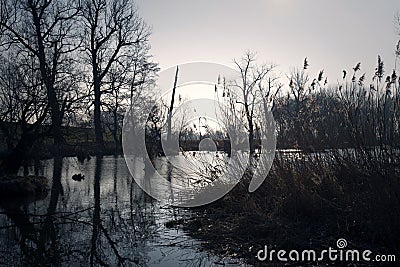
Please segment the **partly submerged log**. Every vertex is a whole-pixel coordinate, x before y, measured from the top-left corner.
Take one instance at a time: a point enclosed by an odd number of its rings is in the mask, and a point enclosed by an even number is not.
[[[49,188],[49,183],[47,177],[37,176],[5,176],[0,178],[0,199],[17,198],[39,198],[43,196],[43,195],[47,195]]]

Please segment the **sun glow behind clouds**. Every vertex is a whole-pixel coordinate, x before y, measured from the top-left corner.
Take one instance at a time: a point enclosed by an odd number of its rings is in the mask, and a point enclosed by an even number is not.
[[[309,0],[252,0],[248,1],[230,0],[205,0],[194,4],[181,0],[138,0],[139,9],[148,23],[153,26],[153,34],[151,38],[152,52],[162,68],[192,61],[209,61],[233,66],[232,59],[241,57],[248,50],[257,52],[259,62],[272,62],[278,64],[278,71],[282,73],[283,81],[292,67],[300,67],[305,57],[309,57],[311,76],[318,75],[319,70],[324,69],[325,73],[333,84],[340,79],[343,68],[350,69],[358,62],[362,62],[362,70],[368,74],[373,74],[378,53],[385,62],[388,73],[393,67],[393,53],[398,37],[394,31],[393,18],[395,12],[400,9],[400,2],[395,0],[378,1],[366,0],[338,0],[334,1],[324,0],[319,1]]]
[[[204,134],[208,131],[204,126],[206,126],[213,130],[222,130],[223,126],[218,120],[222,118],[220,113],[216,111],[219,109],[218,102],[223,106],[222,92],[220,88],[215,92],[215,84],[207,83],[198,83],[191,83],[182,85],[176,88],[174,120],[176,124],[174,128],[180,128],[183,120],[185,120],[187,127],[200,131]],[[170,103],[172,94],[172,89],[168,91],[162,97],[163,103]],[[202,125],[198,128],[199,123]]]

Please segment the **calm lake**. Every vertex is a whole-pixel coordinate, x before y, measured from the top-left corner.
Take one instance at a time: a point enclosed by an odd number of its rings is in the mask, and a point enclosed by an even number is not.
[[[191,215],[189,210],[174,208],[167,204],[152,200],[137,186],[129,172],[123,157],[108,156],[100,158],[95,157],[80,163],[74,158],[53,159],[42,161],[34,166],[29,166],[29,173],[47,176],[50,180],[50,191],[43,199],[26,201],[2,201],[0,208],[0,266],[36,266],[40,265],[55,266],[113,266],[117,265],[130,266],[240,266],[238,261],[214,255],[201,250],[201,244],[177,228],[170,229],[165,226],[166,222],[183,218],[187,218]],[[79,182],[72,179],[73,174],[84,174],[85,179]]]

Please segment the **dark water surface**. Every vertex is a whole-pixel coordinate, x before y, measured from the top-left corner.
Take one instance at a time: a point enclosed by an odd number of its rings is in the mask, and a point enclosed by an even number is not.
[[[135,183],[129,173],[123,157],[116,157],[93,158],[81,164],[75,158],[53,159],[40,162],[40,166],[29,166],[29,173],[43,175],[50,179],[51,189],[46,197],[40,200],[20,201],[2,201],[0,208],[0,266],[88,266],[92,265],[101,266],[216,266],[222,264],[235,267],[240,264],[234,260],[224,259],[203,251],[199,242],[189,237],[181,230],[165,228],[165,222],[190,216],[190,211],[173,208],[167,204],[151,200]],[[79,173],[85,174],[85,180],[80,182],[72,180],[72,175]]]

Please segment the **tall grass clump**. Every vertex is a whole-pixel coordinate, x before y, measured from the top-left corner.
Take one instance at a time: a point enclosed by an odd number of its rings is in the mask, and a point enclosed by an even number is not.
[[[273,111],[277,126],[278,148],[273,165],[263,185],[253,193],[248,193],[247,183],[241,183],[220,201],[199,210],[199,217],[188,222],[186,226],[194,236],[208,240],[207,245],[223,254],[243,256],[253,262],[257,249],[267,245],[291,248],[327,247],[334,245],[337,239],[344,238],[350,241],[350,246],[391,253],[400,249],[400,149],[399,114],[400,96],[399,92],[400,80],[395,70],[389,75],[385,75],[383,60],[378,56],[377,66],[370,85],[366,86],[366,74],[361,73],[361,63],[356,64],[352,71],[343,71],[342,81],[336,86],[329,86],[322,70],[316,79],[309,79],[307,72],[308,63],[306,60],[303,69],[293,71],[289,78],[290,91],[276,99]],[[285,148],[297,148],[289,152]]]

